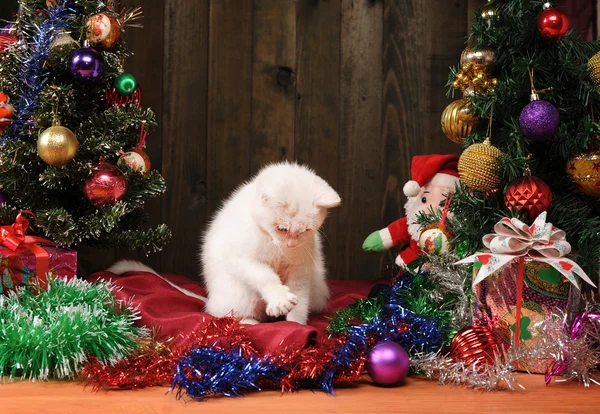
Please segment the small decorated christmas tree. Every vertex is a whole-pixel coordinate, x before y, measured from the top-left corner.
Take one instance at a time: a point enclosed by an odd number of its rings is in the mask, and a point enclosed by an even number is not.
[[[463,97],[450,103],[442,115],[442,127],[447,137],[464,146],[458,168],[462,183],[451,200],[450,210],[453,216],[450,220],[456,254],[461,257],[483,249],[482,236],[494,232],[494,226],[503,216],[515,217],[530,225],[540,213],[547,211],[547,221],[564,231],[579,264],[592,279],[597,279],[600,260],[600,148],[600,41],[581,41],[564,11],[543,1],[498,0],[487,2],[474,18],[468,46],[461,55],[460,67],[451,69],[449,84],[449,97],[462,90]],[[429,224],[440,219],[431,215],[422,217],[423,224]]]
[[[0,210],[2,224],[12,223],[19,210],[29,210],[36,215],[30,224],[35,233],[48,238],[59,244],[72,246],[82,243],[96,246],[138,248],[148,251],[159,250],[171,235],[165,224],[153,229],[142,229],[146,218],[143,209],[145,201],[166,191],[164,179],[157,171],[151,169],[150,162],[143,149],[148,131],[156,122],[151,110],[142,108],[142,90],[132,75],[125,72],[124,63],[129,53],[121,37],[126,26],[134,26],[141,15],[139,10],[117,12],[111,1],[89,0],[21,0],[15,21],[4,28],[0,35],[0,182],[3,205]]]

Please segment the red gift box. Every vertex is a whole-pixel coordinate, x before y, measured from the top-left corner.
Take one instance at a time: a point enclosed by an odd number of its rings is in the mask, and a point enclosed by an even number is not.
[[[5,293],[19,286],[26,285],[36,279],[43,287],[47,282],[47,273],[51,273],[55,276],[70,278],[75,277],[77,270],[77,253],[73,250],[57,247],[49,240],[39,237],[25,235],[29,223],[21,212],[13,225],[0,227],[0,294]]]

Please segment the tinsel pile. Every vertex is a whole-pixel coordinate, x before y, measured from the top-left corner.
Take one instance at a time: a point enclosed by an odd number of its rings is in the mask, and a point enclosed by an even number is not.
[[[106,282],[92,283],[76,279],[67,281],[60,279],[50,280],[47,290],[40,289],[35,284],[27,287],[20,287],[6,296],[0,295],[0,320],[2,324],[0,331],[0,377],[21,378],[36,380],[73,378],[78,376],[82,368],[91,357],[106,364],[113,364],[129,355],[137,346],[137,342],[146,336],[146,329],[133,327],[133,323],[138,317],[138,313],[127,305],[113,300],[113,286]]]
[[[93,359],[83,368],[82,375],[85,383],[96,389],[111,388],[137,388],[170,384],[170,391],[176,392],[178,399],[187,396],[200,400],[219,395],[235,397],[252,390],[268,389],[286,391],[302,389],[318,389],[334,394],[334,385],[353,382],[365,374],[365,366],[371,347],[382,341],[393,341],[402,345],[410,355],[413,375],[424,375],[441,383],[490,391],[507,387],[513,390],[520,386],[514,367],[516,361],[526,358],[549,358],[547,381],[560,376],[561,380],[578,380],[587,385],[599,382],[595,376],[600,358],[600,313],[597,305],[589,302],[587,310],[568,322],[565,314],[550,315],[540,326],[545,339],[540,347],[531,349],[503,346],[492,351],[493,358],[470,363],[452,354],[449,345],[458,330],[472,323],[469,308],[471,281],[467,271],[450,265],[455,258],[433,258],[426,270],[399,273],[389,285],[378,286],[367,298],[358,300],[345,309],[335,312],[327,329],[330,336],[308,346],[288,347],[269,354],[256,347],[243,325],[230,318],[213,319],[205,328],[190,335],[185,346],[172,350],[162,344],[149,343],[132,356],[112,365]]]
[[[310,347],[301,346],[282,349],[268,355],[255,346],[243,326],[230,318],[214,319],[209,325],[189,338],[188,346],[162,354],[147,350],[114,366],[91,361],[83,371],[86,383],[97,389],[109,387],[136,388],[169,382],[180,398],[185,394],[198,400],[216,395],[237,396],[248,390],[276,389],[290,391],[305,388],[334,392],[334,385],[357,380],[363,373],[369,349],[380,341],[394,341],[400,344],[412,355],[438,352],[450,342],[457,328],[468,315],[463,290],[457,287],[470,283],[461,273],[447,267],[446,282],[442,284],[433,273],[422,271],[415,273],[401,273],[393,279],[391,285],[370,298],[360,300],[346,309],[335,313],[328,330],[331,336]],[[174,362],[171,370],[165,369],[170,361]]]

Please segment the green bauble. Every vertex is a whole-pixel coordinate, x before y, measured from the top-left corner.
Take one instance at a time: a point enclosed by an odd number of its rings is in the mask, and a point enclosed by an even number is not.
[[[119,95],[124,96],[129,96],[133,94],[137,88],[137,81],[134,76],[128,73],[123,73],[115,79],[114,85],[115,89]]]

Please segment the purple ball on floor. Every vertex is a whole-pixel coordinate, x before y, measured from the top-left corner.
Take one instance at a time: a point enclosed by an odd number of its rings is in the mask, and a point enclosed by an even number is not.
[[[521,131],[527,138],[538,141],[546,141],[550,140],[559,127],[560,121],[559,113],[555,106],[546,101],[540,100],[535,100],[525,106],[520,115],[520,125]]]
[[[388,386],[397,384],[407,376],[410,366],[410,359],[408,354],[401,345],[394,342],[389,341],[387,342],[381,342],[377,344],[369,351],[366,366],[368,373],[376,384],[381,385]]]

